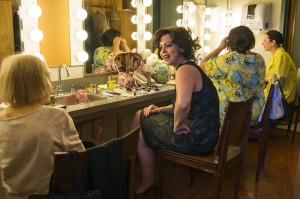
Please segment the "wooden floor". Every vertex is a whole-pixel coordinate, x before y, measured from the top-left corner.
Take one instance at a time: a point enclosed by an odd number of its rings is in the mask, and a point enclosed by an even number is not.
[[[259,143],[253,140],[249,140],[247,147],[247,151],[242,173],[239,195],[239,199],[291,199],[293,198],[298,158],[300,138],[300,133],[297,133],[294,144],[290,144],[291,135],[287,136],[286,134],[286,130],[277,128],[272,128],[266,157],[265,166],[258,184],[255,183],[255,176],[258,153]],[[213,198],[213,186],[214,178],[209,174],[197,171],[195,177],[195,183],[193,187],[189,187],[189,169],[166,161],[165,166],[163,193],[163,199],[208,199]],[[224,199],[233,199],[233,176],[235,175],[234,171],[225,177],[221,194]],[[155,198],[154,192],[150,192],[146,198],[148,199]],[[137,181],[140,181],[141,177],[140,172],[137,172]]]

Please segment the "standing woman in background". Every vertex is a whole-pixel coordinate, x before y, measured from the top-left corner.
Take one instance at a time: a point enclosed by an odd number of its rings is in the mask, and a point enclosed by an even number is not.
[[[275,30],[270,30],[264,36],[262,44],[265,50],[266,51],[270,51],[272,54],[271,60],[267,66],[266,73],[265,81],[268,82],[267,86],[265,90],[265,94],[266,98],[270,89],[270,82],[272,82],[272,78],[276,75],[277,79],[280,80],[282,86],[283,92],[288,103],[291,104],[295,100],[296,92],[296,86],[297,76],[296,67],[292,59],[288,53],[284,49],[281,45],[283,44],[283,37],[281,33]]]
[[[49,183],[53,170],[53,156],[54,152],[62,152],[72,150],[85,150],[76,130],[72,119],[65,110],[43,105],[49,103],[50,95],[52,88],[49,69],[45,62],[41,60],[36,56],[23,54],[17,54],[8,57],[3,60],[0,69],[0,100],[10,106],[0,111],[0,169],[3,186],[8,191],[8,199],[27,199],[29,195],[35,194],[40,195],[48,194]]]

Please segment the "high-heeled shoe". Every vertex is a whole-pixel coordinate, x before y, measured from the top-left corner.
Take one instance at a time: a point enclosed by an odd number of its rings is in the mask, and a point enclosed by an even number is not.
[[[148,193],[152,190],[156,191],[155,192],[155,196],[156,194],[157,189],[158,185],[158,182],[156,181],[154,181],[151,185],[142,192],[138,193],[136,192],[134,195],[134,199],[144,199]]]

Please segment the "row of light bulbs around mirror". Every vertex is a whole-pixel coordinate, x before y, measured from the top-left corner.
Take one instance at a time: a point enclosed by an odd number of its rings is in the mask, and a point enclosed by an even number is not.
[[[195,5],[191,2],[188,6],[184,7],[181,5],[177,6],[176,11],[178,12],[176,13],[181,13],[185,12],[194,13],[196,10],[197,9]],[[209,31],[212,27],[212,22],[206,18],[205,22],[204,23],[205,30],[204,39],[205,41],[209,41],[211,39],[211,35],[209,32]],[[189,19],[187,19],[186,23],[188,27],[192,28],[195,26],[196,22],[191,16]],[[212,10],[210,7],[206,7],[204,12],[205,16],[209,16],[212,14]],[[179,19],[176,21],[176,25],[180,27],[184,25],[183,19]],[[208,46],[204,46],[204,49],[203,49],[205,53],[209,53],[211,50],[212,49]],[[192,33],[192,36],[195,37],[194,33]]]
[[[152,22],[152,16],[149,14],[144,14],[143,16],[133,15],[131,18],[131,22],[134,24],[142,23],[146,25]],[[146,31],[142,33],[134,32],[131,34],[131,38],[134,40],[142,39],[146,41],[149,41],[152,37],[152,33],[148,31]],[[145,8],[151,6],[152,4],[152,0],[140,0],[141,3]],[[139,0],[131,0],[131,4],[133,8],[137,8],[137,1]]]
[[[42,13],[42,9],[38,5],[34,4],[29,7],[27,11],[28,11],[29,16],[30,16],[35,19],[39,18],[40,17]],[[39,29],[35,29],[29,32],[30,36],[29,34],[31,40],[35,42],[40,42],[43,38],[43,32]],[[87,39],[88,35],[86,31],[82,29],[80,29],[75,33],[75,37],[80,41],[84,41]],[[87,15],[87,13],[85,9],[84,9],[81,8],[76,11],[75,16],[78,20],[82,21],[86,19]],[[82,63],[88,60],[88,53],[84,51],[79,51],[76,55],[78,61],[82,62]],[[38,53],[36,55],[42,59],[43,61],[44,59],[44,58],[42,54]]]

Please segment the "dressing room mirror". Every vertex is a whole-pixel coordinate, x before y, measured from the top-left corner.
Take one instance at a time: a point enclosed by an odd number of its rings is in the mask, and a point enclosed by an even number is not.
[[[84,48],[82,40],[78,39],[76,33],[83,28],[83,22],[76,15],[77,11],[83,7],[83,0],[38,0],[20,0],[20,16],[22,23],[21,35],[22,41],[22,49],[25,53],[29,53],[39,55],[45,59],[49,67],[57,67],[60,65],[64,64],[68,66],[74,66],[83,65],[83,61],[82,56]]]
[[[126,39],[128,46],[131,50],[137,46],[136,41],[131,38],[131,34],[137,30],[137,26],[131,22],[131,17],[136,14],[136,9],[131,6],[131,0],[123,1],[116,0],[114,1],[104,1],[84,0],[84,8],[87,12],[88,15],[84,22],[84,27],[88,34],[88,38],[85,42],[85,49],[90,57],[85,64],[85,69],[86,75],[99,75],[108,73],[106,72],[100,72],[96,74],[95,71],[99,71],[93,68],[94,60],[94,51],[102,45],[101,38],[102,34],[109,28],[115,29],[121,32],[121,36]]]

